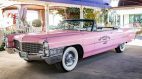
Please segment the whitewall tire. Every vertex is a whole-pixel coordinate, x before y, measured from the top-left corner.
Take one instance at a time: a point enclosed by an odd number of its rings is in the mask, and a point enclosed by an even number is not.
[[[66,48],[64,52],[62,57],[62,61],[61,62],[56,64],[56,67],[61,70],[64,71],[68,72],[73,70],[76,66],[78,62],[78,54],[77,50],[73,47],[69,47],[67,48]]]
[[[122,53],[125,49],[125,43],[120,44],[116,49],[115,47],[115,49],[117,53]]]

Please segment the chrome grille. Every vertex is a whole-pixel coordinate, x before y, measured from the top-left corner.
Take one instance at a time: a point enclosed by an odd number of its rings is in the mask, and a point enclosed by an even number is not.
[[[42,44],[30,43],[22,43],[22,50],[23,52],[32,53],[37,53],[41,50],[43,50],[43,45]]]
[[[15,48],[21,51],[29,53],[37,53],[41,50],[43,50],[43,45],[42,44],[32,43],[22,43],[17,40],[14,40],[14,42]]]
[[[18,40],[14,40],[14,45],[16,49],[20,50],[20,42]]]

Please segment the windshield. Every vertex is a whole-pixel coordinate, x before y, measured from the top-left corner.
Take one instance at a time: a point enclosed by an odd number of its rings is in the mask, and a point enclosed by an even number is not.
[[[50,29],[53,30],[58,30],[56,29],[65,30],[72,30],[85,31],[91,31],[92,28],[94,24],[93,20],[67,20],[63,21],[59,24],[56,26],[50,26]]]

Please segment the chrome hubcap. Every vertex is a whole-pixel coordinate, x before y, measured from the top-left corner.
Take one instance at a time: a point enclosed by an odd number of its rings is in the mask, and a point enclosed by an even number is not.
[[[74,53],[70,51],[70,52],[67,53],[65,57],[65,65],[68,66],[68,67],[73,65],[75,61],[75,57]]]

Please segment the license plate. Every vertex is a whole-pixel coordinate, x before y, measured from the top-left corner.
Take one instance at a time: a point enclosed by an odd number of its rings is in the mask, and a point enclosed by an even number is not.
[[[28,56],[26,52],[20,52],[20,56],[25,59],[29,58],[26,56]]]

